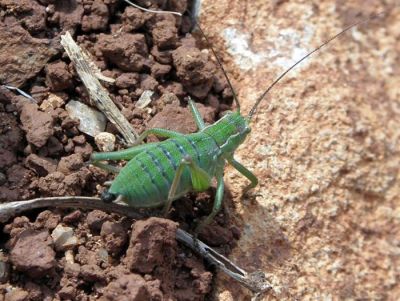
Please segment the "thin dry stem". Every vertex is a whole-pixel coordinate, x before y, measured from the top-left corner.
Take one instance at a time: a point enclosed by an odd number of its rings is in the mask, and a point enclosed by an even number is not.
[[[106,89],[100,84],[99,77],[103,80],[110,81],[110,79],[103,76],[99,76],[99,70],[93,67],[96,65],[90,59],[88,54],[77,45],[68,31],[67,33],[61,36],[61,43],[74,65],[79,76],[87,89],[90,98],[93,102],[117,128],[128,144],[133,144],[138,136],[130,124],[111,99]]]
[[[130,217],[135,220],[138,220],[148,216],[147,214],[137,212],[133,208],[123,205],[102,202],[99,198],[93,197],[70,196],[68,197],[54,197],[40,198],[24,201],[19,201],[0,204],[0,223],[4,223],[13,217],[30,210],[48,207],[59,208],[69,208],[96,209],[108,212],[111,212]],[[272,287],[260,272],[248,273],[237,266],[227,258],[217,252],[182,229],[177,229],[176,236],[177,240],[187,246],[214,265],[226,274],[239,282],[253,292],[258,293],[268,290]]]

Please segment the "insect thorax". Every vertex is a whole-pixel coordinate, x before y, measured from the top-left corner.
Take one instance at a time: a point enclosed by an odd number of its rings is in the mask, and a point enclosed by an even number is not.
[[[220,148],[223,153],[233,153],[238,147],[245,139],[247,135],[250,131],[249,123],[246,117],[242,116],[239,112],[228,112],[225,116],[215,123],[205,128],[203,131],[212,137]]]

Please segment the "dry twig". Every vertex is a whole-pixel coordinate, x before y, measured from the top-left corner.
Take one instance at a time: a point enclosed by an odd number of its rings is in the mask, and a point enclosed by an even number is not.
[[[13,217],[19,215],[24,212],[34,209],[49,207],[68,208],[97,209],[122,215],[127,216],[135,220],[141,219],[146,216],[134,210],[126,205],[122,205],[111,203],[104,203],[99,198],[91,197],[84,197],[79,196],[75,197],[54,197],[40,198],[24,201],[19,201],[0,204],[0,223],[4,223]],[[236,280],[255,293],[260,293],[271,289],[271,286],[265,278],[263,273],[260,272],[248,273],[237,266],[227,258],[220,254],[204,243],[196,239],[184,230],[178,228],[176,235],[177,240],[181,242],[203,257],[226,274]]]
[[[65,32],[67,33],[61,36],[61,43],[71,60],[75,66],[76,70],[85,86],[91,99],[95,104],[116,127],[124,138],[128,144],[133,144],[138,136],[130,124],[118,109],[111,99],[106,89],[100,84],[99,77],[103,80],[110,82],[110,79],[102,76],[97,68],[86,53],[75,43],[69,32]]]

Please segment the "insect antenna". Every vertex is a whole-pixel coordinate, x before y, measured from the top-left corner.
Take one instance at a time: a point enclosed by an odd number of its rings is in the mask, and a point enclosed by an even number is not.
[[[368,22],[379,17],[386,12],[381,12],[373,15],[368,18],[361,20],[350,25],[346,27],[342,30],[336,34],[325,41],[320,45],[310,52],[304,56],[287,69],[275,79],[269,87],[259,96],[254,105],[251,109],[248,115],[248,119],[252,119],[256,111],[258,106],[265,97],[275,85],[293,69],[302,62],[308,58],[313,54],[318,51],[325,46],[352,28]]]
[[[218,65],[221,69],[232,93],[234,100],[235,103],[237,107],[237,110],[240,114],[240,104],[232,84],[231,83],[227,74],[219,57],[216,52],[211,45],[211,44],[208,38],[202,29],[194,16],[191,18],[195,25],[199,30],[203,38],[205,39],[207,47],[211,50],[218,64]],[[164,14],[171,14],[176,15],[181,17],[183,16],[181,13],[172,11],[162,11],[147,9],[140,6],[128,0],[124,0],[125,2],[134,7],[144,11],[146,12]]]

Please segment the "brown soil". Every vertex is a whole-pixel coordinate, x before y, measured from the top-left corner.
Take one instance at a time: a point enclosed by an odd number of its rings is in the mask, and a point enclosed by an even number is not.
[[[200,51],[190,33],[191,25],[188,16],[181,20],[170,15],[148,14],[127,6],[121,1],[58,1],[30,0],[16,1],[0,0],[0,46],[0,83],[18,87],[34,97],[37,104],[0,86],[0,203],[45,196],[98,195],[104,190],[102,183],[112,177],[105,172],[85,163],[92,152],[97,150],[93,138],[78,131],[79,121],[70,118],[64,106],[70,100],[77,99],[90,104],[87,94],[71,63],[60,45],[60,35],[69,30],[80,45],[89,51],[104,74],[117,79],[114,85],[107,85],[110,95],[136,130],[140,132],[149,127],[159,126],[186,133],[196,131],[185,97],[190,95],[197,101],[207,123],[211,123],[232,104],[232,97],[219,71],[206,52]],[[200,258],[176,242],[175,231],[178,224],[169,220],[154,218],[134,223],[127,218],[98,211],[85,212],[72,207],[70,210],[48,210],[18,217],[2,227],[0,248],[0,300],[205,300],[210,298],[213,274]],[[208,193],[193,195],[175,202],[171,218],[189,232],[202,217],[209,213],[214,189]],[[230,227],[225,213],[221,212],[214,223],[200,237],[224,253],[229,253],[241,233],[234,227]],[[192,3],[183,1],[174,1],[137,1],[150,8],[185,11]],[[142,110],[134,107],[144,90],[153,90],[156,96],[149,107]],[[61,230],[73,235],[65,242],[56,233]],[[114,126],[107,124],[107,131],[115,133]]]

